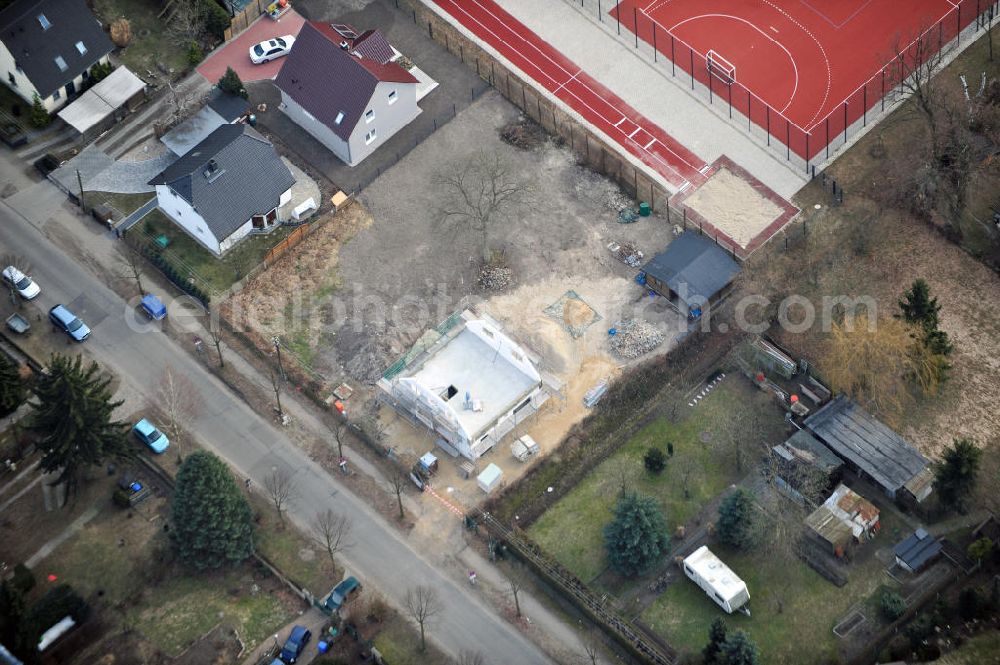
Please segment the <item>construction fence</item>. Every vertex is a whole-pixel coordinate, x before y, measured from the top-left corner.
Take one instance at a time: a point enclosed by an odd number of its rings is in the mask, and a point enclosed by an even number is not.
[[[813,177],[817,166],[864,132],[865,128],[905,98],[909,83],[916,76],[926,76],[928,63],[941,63],[975,39],[979,31],[990,28],[1000,9],[1000,3],[991,3],[986,0],[961,0],[942,18],[908,43],[897,48],[880,70],[851,93],[824,117],[816,120],[808,127],[802,127],[768,104],[737,80],[721,75],[708,53],[702,53],[629,3],[612,0],[565,0],[592,21],[599,22],[607,31],[639,54],[660,73],[689,89],[718,113],[769,148],[779,157],[795,164]]]

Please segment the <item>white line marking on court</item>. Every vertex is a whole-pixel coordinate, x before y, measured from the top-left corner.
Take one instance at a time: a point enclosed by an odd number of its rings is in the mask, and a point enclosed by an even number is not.
[[[574,80],[583,70],[581,68],[571,77],[566,81],[558,86],[554,91],[553,89],[553,94],[557,93],[563,88]]]
[[[799,75],[796,61],[787,47],[786,47],[779,41],[765,32],[757,25],[747,19],[740,17],[727,14],[712,13],[689,17],[677,23],[668,30],[668,34],[673,34],[673,31],[680,26],[694,20],[705,18],[726,18],[741,22],[751,27],[761,34],[764,38],[775,44],[785,52],[793,67],[794,79],[793,89],[787,103],[779,112],[782,114],[787,110],[794,100],[799,84]],[[829,80],[827,93],[829,92]]]
[[[658,139],[654,138],[649,142],[649,143],[644,146],[644,149],[648,151],[650,147],[656,143]]]
[[[779,31],[776,27],[772,26],[770,26],[770,29],[776,33],[779,33]]]
[[[798,27],[814,41],[818,47],[824,60],[827,72],[827,81],[826,88],[823,99],[811,120],[805,124],[809,125],[813,123],[822,111],[829,97],[832,84],[832,70],[829,58],[826,53],[823,45],[809,30],[793,17],[784,10],[768,0],[761,0],[776,10]]]
[[[620,125],[628,119],[624,116],[622,116],[622,118],[612,126],[616,127],[614,128],[619,128]]]
[[[637,127],[632,133],[628,135],[628,138],[632,139],[640,130],[641,132],[641,127]]]

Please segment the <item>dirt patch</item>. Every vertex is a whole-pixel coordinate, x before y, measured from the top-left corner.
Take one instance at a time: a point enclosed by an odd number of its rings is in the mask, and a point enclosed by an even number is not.
[[[522,150],[531,150],[541,147],[548,139],[548,135],[542,127],[530,119],[522,116],[516,121],[505,125],[500,132],[501,139],[507,144]]]

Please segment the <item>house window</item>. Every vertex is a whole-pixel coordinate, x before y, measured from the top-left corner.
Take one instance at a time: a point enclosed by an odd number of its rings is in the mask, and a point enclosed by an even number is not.
[[[342,122],[344,118],[344,114],[341,110],[337,115],[334,122],[335,125],[340,125]]]
[[[9,82],[11,85],[16,87],[17,83],[13,73],[8,72],[8,76]]]
[[[52,95],[52,99],[55,100],[59,100],[61,97],[61,92],[57,89]]]
[[[83,42],[82,41],[78,41],[75,45],[78,51],[81,55],[85,55],[87,53],[87,49]]]
[[[40,24],[44,31],[46,31],[51,27],[51,23],[44,14],[38,14],[37,18]]]
[[[177,217],[181,217],[182,215],[181,211],[179,210],[177,210]]]
[[[366,123],[371,123],[374,119],[375,115],[373,110],[367,110],[365,114],[365,119]]]
[[[55,64],[59,67],[60,71],[64,72],[68,70],[68,66],[62,56],[55,56]]]
[[[392,90],[388,95],[388,104],[392,104],[396,102],[398,98],[398,95],[396,90]]]
[[[374,128],[365,135],[365,143],[368,144],[372,143],[376,139],[377,133],[375,128]]]

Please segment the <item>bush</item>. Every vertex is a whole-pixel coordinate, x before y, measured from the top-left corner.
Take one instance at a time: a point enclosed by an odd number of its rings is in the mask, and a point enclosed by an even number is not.
[[[11,585],[22,594],[26,594],[36,586],[36,580],[34,575],[30,569],[22,563],[17,563],[14,568],[11,581]]]
[[[656,447],[651,447],[646,452],[643,459],[646,470],[655,474],[659,474],[665,469],[666,461],[663,451]]]
[[[187,58],[188,64],[192,67],[196,66],[204,59],[204,54],[197,42],[192,40],[189,45],[187,53]]]
[[[205,28],[210,34],[220,40],[225,39],[225,30],[229,28],[231,24],[231,18],[226,10],[213,0],[204,0],[206,5]]]
[[[130,508],[130,496],[124,489],[119,488],[114,491],[112,498],[114,504],[122,508]]]
[[[89,615],[90,609],[85,600],[66,583],[53,588],[32,607],[29,616],[29,624],[39,635],[67,616],[71,617],[78,624],[86,620]]]
[[[132,39],[132,35],[131,26],[129,20],[125,18],[120,18],[110,23],[110,33],[112,42],[119,48],[124,48],[128,46]]]
[[[231,67],[227,67],[227,69],[223,76],[218,80],[218,88],[227,93],[247,98],[247,93],[243,84],[239,76]]]
[[[884,617],[890,621],[894,621],[901,617],[906,611],[906,604],[904,599],[898,593],[891,591],[883,591],[880,601],[880,609]]]
[[[103,63],[95,63],[91,68],[89,73],[91,83],[96,83],[107,77],[112,72],[113,68],[110,61]]]
[[[911,648],[917,649],[927,637],[931,635],[933,631],[933,625],[930,617],[926,614],[922,614],[914,620],[905,628],[904,633],[909,640]]]
[[[967,587],[960,592],[958,599],[958,608],[960,616],[967,621],[977,618],[986,606],[985,600],[978,590],[973,587]]]
[[[31,112],[30,121],[35,128],[45,128],[51,121],[51,117],[37,93],[34,96]]]

